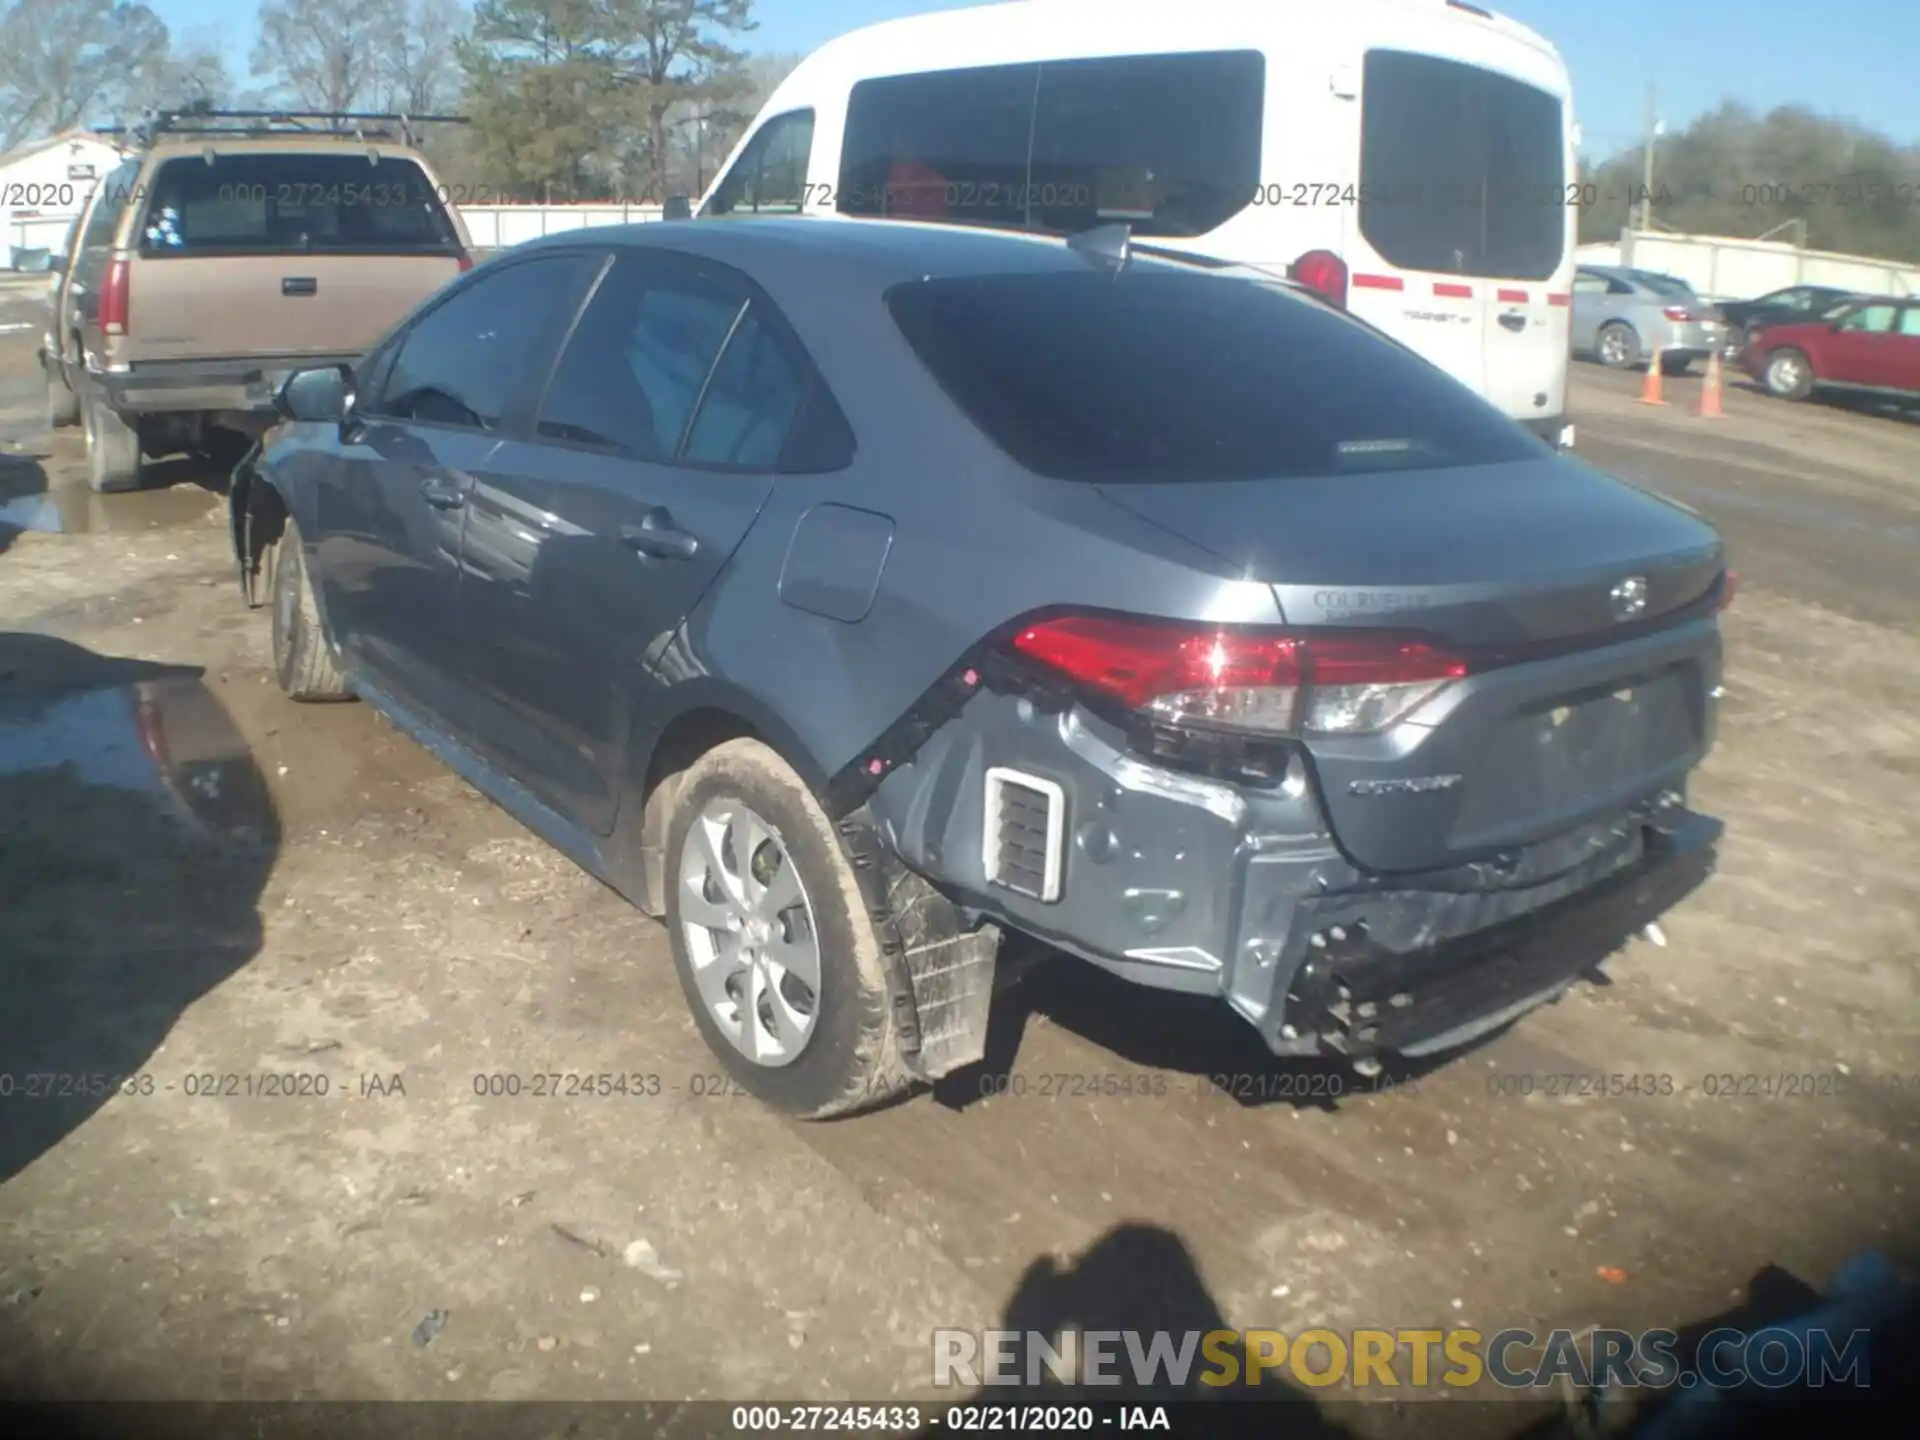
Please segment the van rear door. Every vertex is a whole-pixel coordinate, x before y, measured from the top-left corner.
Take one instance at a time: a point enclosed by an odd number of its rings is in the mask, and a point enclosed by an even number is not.
[[[185,359],[326,356],[358,353],[468,264],[465,240],[423,166],[409,155],[342,145],[285,152],[242,151],[170,158],[156,168],[148,206],[127,243],[134,255],[130,280],[128,340],[122,356],[133,363]]]
[[[1517,419],[1545,421],[1565,413],[1573,232],[1564,96],[1481,65],[1432,53],[1378,48],[1366,52],[1363,70],[1357,223],[1348,238],[1352,311],[1400,339]]]

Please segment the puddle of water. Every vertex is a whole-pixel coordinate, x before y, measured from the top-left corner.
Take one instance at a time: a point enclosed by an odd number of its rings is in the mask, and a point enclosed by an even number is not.
[[[216,697],[198,678],[174,675],[49,695],[7,663],[22,644],[32,645],[33,669],[49,672],[41,680],[57,684],[61,661],[70,654],[78,666],[159,670],[142,662],[107,660],[61,642],[26,636],[0,637],[0,780],[62,771],[87,788],[140,794],[204,837],[258,845],[272,834],[272,812],[265,781],[239,732]]]
[[[19,495],[0,501],[0,526],[52,533],[114,533],[189,525],[201,522],[218,502],[218,497],[194,484],[183,484],[167,488],[102,496],[82,486],[58,485],[50,492]]]

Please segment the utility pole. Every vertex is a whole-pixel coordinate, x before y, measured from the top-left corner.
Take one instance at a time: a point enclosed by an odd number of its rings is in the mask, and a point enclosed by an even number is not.
[[[1661,129],[1657,113],[1657,95],[1654,87],[1649,83],[1646,98],[1646,131],[1644,145],[1644,175],[1638,229],[1644,232],[1651,229],[1652,215],[1652,192],[1653,188],[1656,140]]]

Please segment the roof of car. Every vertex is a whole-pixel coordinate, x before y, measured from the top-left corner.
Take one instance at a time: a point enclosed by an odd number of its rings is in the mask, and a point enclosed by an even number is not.
[[[519,251],[592,243],[637,248],[664,247],[735,266],[761,277],[795,263],[857,270],[879,289],[905,279],[928,279],[1025,272],[1084,271],[1091,262],[1057,237],[937,223],[833,217],[756,216],[733,218],[641,223],[564,232],[515,247]],[[1140,256],[1134,263],[1159,268],[1165,264]]]

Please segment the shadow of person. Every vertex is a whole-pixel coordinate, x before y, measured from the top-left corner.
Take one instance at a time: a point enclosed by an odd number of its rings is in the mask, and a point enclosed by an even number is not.
[[[1175,1406],[1191,1422],[1196,1401],[1218,1414],[1211,1402],[1245,1400],[1292,1402],[1279,1418],[1289,1438],[1336,1440],[1353,1432],[1331,1422],[1306,1393],[1285,1382],[1275,1370],[1263,1368],[1249,1381],[1247,1349],[1232,1334],[1184,1242],[1172,1231],[1147,1223],[1123,1223],[1106,1232],[1077,1260],[1064,1265],[1051,1256],[1036,1258],[1022,1274],[1004,1308],[1001,1329],[1039,1337],[1078,1368],[1055,1374],[1049,1362],[1025,1358],[1041,1352],[1022,1347],[1020,1362],[1002,1371],[1018,1376],[1012,1384],[985,1379],[993,1360],[983,1343],[974,1372],[983,1381],[963,1397],[943,1399],[940,1407],[1009,1404]],[[1088,1382],[1086,1360],[1097,1337],[1105,1356],[1099,1384]],[[1176,1434],[1191,1427],[1176,1421]]]
[[[51,518],[58,513],[50,494],[48,476],[43,462],[49,457],[44,453],[0,453],[0,554],[7,550],[23,530],[58,528]]]
[[[229,716],[194,669],[102,655],[52,636],[0,633],[0,922],[0,1186],[43,1155],[115,1095],[164,1096],[166,1080],[147,1069],[154,1051],[186,1007],[248,961],[258,951],[263,927],[255,906],[277,855],[281,836],[264,778]]]

